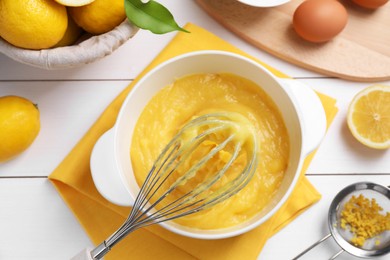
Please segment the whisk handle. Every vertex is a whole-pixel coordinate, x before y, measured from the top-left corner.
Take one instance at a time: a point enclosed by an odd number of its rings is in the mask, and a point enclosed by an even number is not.
[[[91,250],[90,248],[86,248],[84,249],[76,255],[75,256],[70,259],[72,260],[94,260],[94,258],[92,258],[91,254]]]
[[[98,260],[103,258],[110,250],[110,248],[106,245],[105,240],[104,242],[97,246],[95,249],[87,248],[84,249],[72,258],[70,259],[73,260]]]

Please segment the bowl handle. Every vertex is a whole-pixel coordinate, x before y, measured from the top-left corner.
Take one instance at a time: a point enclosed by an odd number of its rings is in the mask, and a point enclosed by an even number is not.
[[[97,189],[101,195],[112,203],[122,206],[133,206],[133,200],[123,183],[116,163],[114,149],[114,129],[112,128],[102,135],[94,146],[91,156],[90,161],[91,172],[94,183]]]
[[[303,83],[293,79],[278,79],[282,84],[283,88],[284,87],[289,89],[287,90],[293,94],[293,99],[296,103],[299,115],[302,122],[304,140],[303,138],[303,152],[307,155],[318,147],[322,140],[325,135],[327,124],[326,115],[322,104],[320,99],[313,89]]]

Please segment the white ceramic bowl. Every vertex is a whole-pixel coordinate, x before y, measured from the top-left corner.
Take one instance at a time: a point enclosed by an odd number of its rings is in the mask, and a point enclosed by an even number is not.
[[[281,5],[286,3],[290,1],[291,0],[236,0],[247,5],[253,6],[256,7],[272,7]]]
[[[194,238],[209,239],[216,239],[236,236],[252,229],[263,223],[273,215],[287,199],[295,186],[301,170],[302,163],[306,156],[318,146],[324,135],[326,127],[326,120],[324,111],[318,96],[308,87],[294,80],[277,78],[262,66],[250,59],[233,53],[218,51],[200,51],[181,55],[163,63],[153,69],[138,82],[123,104],[114,127],[103,135],[95,146],[91,158],[91,169],[94,182],[99,192],[108,200],[118,205],[131,206],[139,190],[132,169],[130,157],[130,149],[133,132],[137,120],[143,109],[152,97],[162,88],[173,82],[176,78],[195,73],[215,73],[222,72],[233,73],[251,80],[259,85],[275,102],[281,113],[287,128],[290,139],[290,157],[287,171],[279,189],[270,203],[262,211],[249,221],[231,228],[214,230],[200,230],[183,227],[174,223],[160,223],[164,227],[176,233]]]
[[[2,53],[14,60],[32,66],[44,69],[64,69],[76,67],[96,61],[110,54],[130,38],[133,37],[138,30],[135,26],[129,23],[126,18],[126,20],[112,30],[106,33],[90,37],[74,45],[49,49],[37,50],[30,50],[16,47],[10,44],[1,38],[0,39],[0,53]]]

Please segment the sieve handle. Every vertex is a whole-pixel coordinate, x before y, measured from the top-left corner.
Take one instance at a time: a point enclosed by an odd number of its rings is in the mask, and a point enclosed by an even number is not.
[[[318,245],[330,237],[331,237],[331,234],[330,233],[318,241],[313,244],[298,255],[294,258],[291,260],[296,260],[303,256],[305,254]],[[337,254],[336,257],[338,256]]]
[[[341,250],[330,258],[329,259],[329,260],[333,260],[337,258],[338,256],[344,252],[346,251],[343,249],[341,249]]]

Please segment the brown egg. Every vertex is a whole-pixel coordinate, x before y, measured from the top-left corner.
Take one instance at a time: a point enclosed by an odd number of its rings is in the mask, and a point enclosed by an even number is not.
[[[387,0],[351,0],[355,3],[360,6],[371,9],[375,9],[381,6],[386,4],[389,1]]]
[[[335,0],[307,0],[300,5],[295,11],[293,17],[293,26],[295,30],[302,38],[311,42],[319,43],[328,41],[341,32],[347,24],[348,16],[347,12],[344,6]]]

